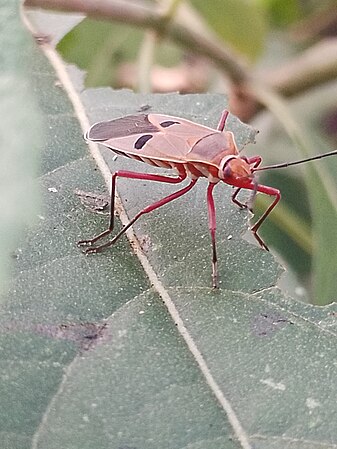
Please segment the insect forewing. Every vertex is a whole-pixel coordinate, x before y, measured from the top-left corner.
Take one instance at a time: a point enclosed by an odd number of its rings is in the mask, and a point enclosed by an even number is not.
[[[153,158],[176,162],[181,162],[186,160],[189,152],[198,141],[207,136],[218,132],[215,130],[181,118],[158,114],[142,114],[138,115],[132,115],[109,121],[97,123],[91,127],[86,135],[87,140],[99,142],[113,150],[117,150],[126,154],[142,156],[148,158]]]

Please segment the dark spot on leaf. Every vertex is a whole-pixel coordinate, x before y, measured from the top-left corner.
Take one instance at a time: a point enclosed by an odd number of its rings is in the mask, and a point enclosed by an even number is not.
[[[256,336],[265,337],[271,336],[278,331],[288,324],[294,324],[285,317],[280,314],[276,313],[272,311],[268,312],[258,314],[253,318],[252,323],[252,333],[256,335]]]
[[[84,323],[50,324],[45,324],[43,323],[31,325],[20,321],[13,321],[8,323],[6,327],[7,332],[28,331],[33,332],[38,335],[57,340],[63,340],[73,342],[81,351],[87,351],[94,348],[98,344],[108,338],[106,334],[107,324],[103,322],[99,323],[86,322]]]
[[[134,147],[136,149],[142,149],[145,144],[154,136],[149,134],[148,135],[144,135],[142,136],[135,142]]]
[[[143,252],[147,253],[149,250],[151,246],[151,240],[149,236],[147,235],[141,235],[139,239],[140,244],[143,251]]]
[[[138,112],[144,112],[150,109],[151,109],[151,105],[147,104],[145,104],[141,106],[138,110]]]
[[[175,124],[180,124],[180,122],[176,121],[165,121],[159,124],[161,125],[159,126],[163,126],[161,127],[166,128]]]
[[[48,334],[54,338],[64,340],[72,341],[76,343],[82,350],[87,350],[91,349],[96,345],[99,340],[102,340],[106,327],[106,323],[99,323],[99,324],[87,322],[88,323],[75,323],[63,324],[56,326],[50,327],[46,333],[47,325],[39,325],[38,329],[44,333]]]
[[[100,214],[107,214],[109,213],[108,209],[110,204],[110,195],[106,194],[98,194],[90,192],[86,192],[79,189],[77,189],[73,192],[80,198],[81,203],[88,209],[92,212]]]

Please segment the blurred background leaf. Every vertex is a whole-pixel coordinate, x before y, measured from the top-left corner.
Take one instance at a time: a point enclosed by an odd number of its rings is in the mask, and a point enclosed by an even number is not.
[[[2,5],[0,17],[0,53],[1,57],[0,72],[0,206],[1,213],[0,230],[0,291],[5,288],[11,268],[12,262],[15,257],[14,252],[27,224],[34,221],[38,212],[39,197],[33,180],[38,169],[39,149],[41,142],[41,121],[34,96],[32,94],[32,80],[30,76],[30,67],[31,61],[28,55],[34,45],[33,39],[23,26],[19,16],[19,6],[14,7],[12,3]]]
[[[210,0],[206,2],[202,0],[192,0],[192,3],[207,22],[212,30],[226,42],[230,44],[234,49],[243,54],[251,61],[256,60],[263,52],[268,31],[268,22],[265,9],[261,6],[259,1],[233,0]]]
[[[96,21],[89,19],[85,19],[69,32],[58,44],[57,49],[79,67],[86,71],[86,86],[90,87],[101,86],[132,87],[132,83],[127,82],[130,77],[127,72],[133,70],[131,63],[136,61],[144,34],[145,33],[130,26],[116,23],[111,23]],[[178,63],[181,58],[181,51],[175,46],[166,41],[161,41],[156,49],[156,53],[155,58],[158,64],[168,67],[172,66]],[[130,78],[134,80],[134,75]]]

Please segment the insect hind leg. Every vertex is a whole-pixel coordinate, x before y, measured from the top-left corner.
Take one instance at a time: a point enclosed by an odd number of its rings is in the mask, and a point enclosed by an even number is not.
[[[83,240],[77,243],[80,246],[92,245],[102,238],[108,235],[113,231],[114,225],[114,209],[115,187],[117,176],[134,179],[149,180],[176,184],[181,182],[186,178],[186,174],[182,173],[176,178],[169,177],[164,175],[146,174],[122,171],[117,171],[112,177],[111,199],[110,218],[109,226],[107,230],[89,240]],[[193,180],[189,185],[178,191],[148,206],[141,211],[126,225],[122,229],[111,241],[96,247],[88,248],[85,252],[86,254],[98,252],[102,251],[105,248],[114,244],[119,238],[122,235],[126,232],[129,227],[144,214],[148,213],[177,198],[188,192],[193,187],[197,180]]]

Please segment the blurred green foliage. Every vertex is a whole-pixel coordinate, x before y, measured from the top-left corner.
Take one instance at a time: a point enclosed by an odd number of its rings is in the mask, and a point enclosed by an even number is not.
[[[5,2],[1,7],[0,14],[0,114],[1,118],[0,125],[0,208],[1,212],[0,225],[0,294],[5,290],[8,277],[15,259],[19,257],[19,252],[14,252],[23,237],[26,226],[34,221],[38,211],[39,197],[34,179],[38,169],[41,138],[41,119],[33,93],[34,87],[34,80],[30,76],[29,72],[31,61],[29,56],[35,46],[33,40],[22,24],[19,13],[19,7]]]
[[[288,26],[289,24],[293,23],[298,20],[303,16],[305,12],[304,3],[297,0],[260,0],[257,2],[267,13],[269,18],[270,24],[280,27]]]
[[[260,56],[264,49],[265,42],[269,27],[266,9],[256,1],[236,0],[213,0],[209,1],[199,0],[192,0],[192,3],[201,14],[211,28],[223,41],[228,43],[236,50],[245,55],[251,60],[255,60]]]
[[[87,18],[69,32],[59,43],[57,47],[58,51],[69,61],[73,62],[79,67],[87,72],[86,79],[86,87],[105,86],[109,86],[119,87],[120,83],[117,71],[123,64],[128,63],[137,62],[137,59],[143,38],[144,31],[125,24],[97,21]],[[178,63],[181,58],[182,52],[178,47],[164,40],[159,43],[155,50],[155,61],[160,64],[166,66],[172,66]]]

